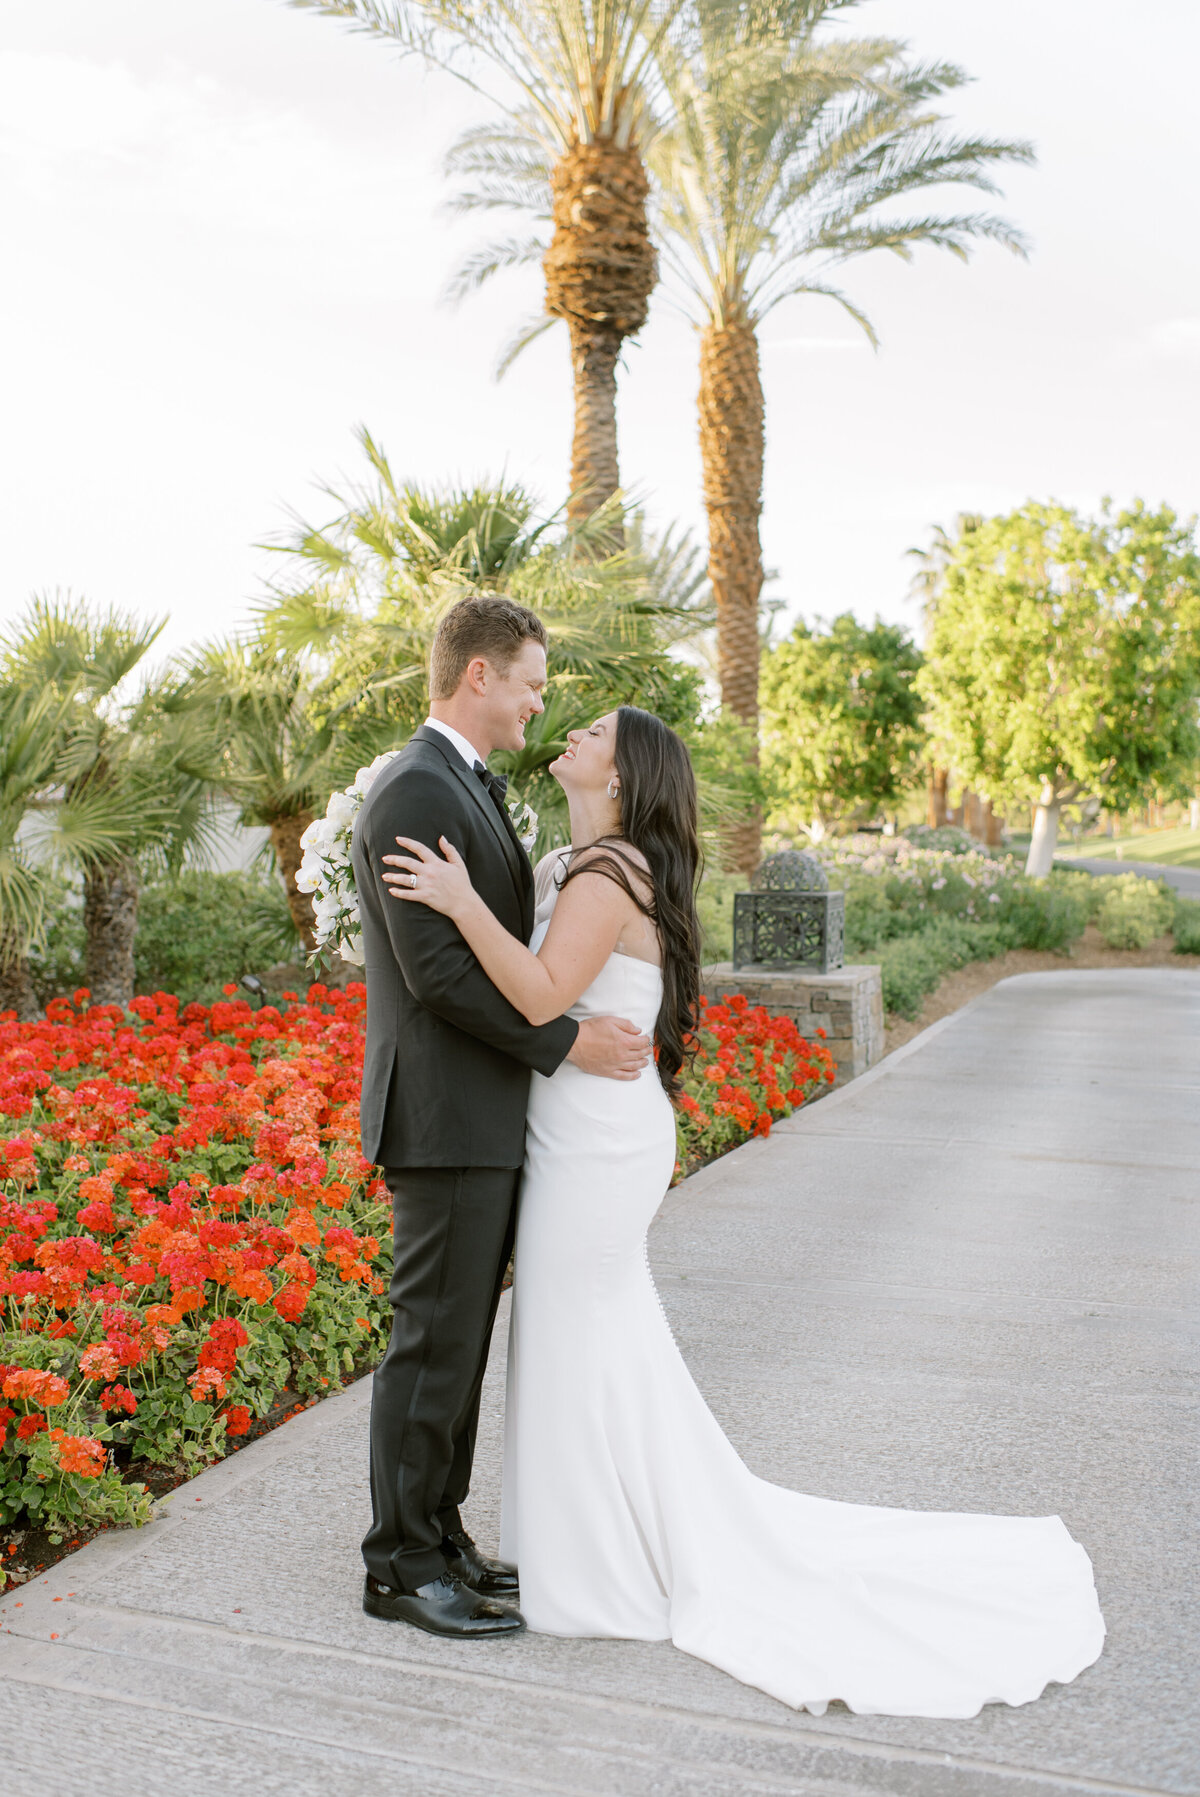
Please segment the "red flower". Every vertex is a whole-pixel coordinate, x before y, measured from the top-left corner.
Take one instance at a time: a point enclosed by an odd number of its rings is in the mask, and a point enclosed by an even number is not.
[[[116,1384],[104,1388],[100,1395],[100,1407],[106,1411],[123,1411],[131,1416],[137,1411],[137,1399],[131,1390],[125,1385]]]
[[[56,1445],[59,1463],[64,1472],[85,1478],[98,1477],[104,1470],[106,1462],[106,1450],[100,1442],[90,1438],[83,1438],[70,1435],[60,1429],[52,1429],[49,1434]]]
[[[251,1413],[247,1406],[238,1404],[231,1406],[222,1413],[226,1423],[226,1436],[240,1436],[247,1433],[251,1425]]]
[[[289,1283],[283,1287],[275,1298],[273,1307],[283,1320],[290,1323],[295,1323],[303,1313],[308,1301],[309,1293],[306,1288],[294,1283]]]

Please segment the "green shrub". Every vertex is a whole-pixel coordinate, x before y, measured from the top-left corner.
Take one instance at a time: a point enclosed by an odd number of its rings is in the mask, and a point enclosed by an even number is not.
[[[953,855],[981,853],[981,843],[967,831],[958,826],[951,825],[933,826],[918,823],[903,830],[903,836],[920,848],[938,851],[947,851]]]
[[[1085,911],[1087,922],[1094,922],[1104,899],[1106,887],[1104,875],[1099,877],[1085,871],[1072,871],[1057,864],[1048,877],[1048,883],[1051,887],[1071,894],[1080,902]]]
[[[1176,895],[1174,902],[1174,914],[1172,924],[1174,939],[1174,952],[1200,955],[1200,900],[1187,898]]]
[[[39,1003],[43,1006],[52,998],[70,994],[84,983],[85,939],[81,893],[67,887],[52,905],[45,920],[42,937],[29,954],[30,974]]]
[[[1032,881],[1022,878],[1004,882],[997,887],[996,902],[992,907],[995,922],[1004,934],[1005,946],[1061,952],[1082,934],[1088,920],[1090,896],[1081,889],[1068,887],[1052,879]],[[1089,882],[1092,875],[1075,876]]]
[[[301,949],[280,884],[249,874],[190,871],[146,886],[141,896],[135,952],[135,989],[139,994],[161,990],[177,994],[186,1001],[215,1002],[224,984],[277,963],[300,958]]]
[[[1165,884],[1130,873],[1116,877],[1102,876],[1104,895],[1097,914],[1097,923],[1103,940],[1113,948],[1142,949],[1171,929],[1175,910],[1174,896]]]
[[[702,933],[701,958],[707,964],[730,961],[732,956],[733,897],[736,892],[747,890],[748,882],[742,874],[727,873],[715,868],[706,868],[701,880],[697,897],[697,907]]]
[[[244,974],[301,957],[301,948],[280,883],[251,874],[190,871],[146,884],[140,896],[135,953],[135,992],[174,992],[186,1001],[216,1002],[225,983],[237,981]],[[31,976],[41,1005],[85,985],[85,939],[81,895],[68,888],[51,908],[40,943],[30,955]]]
[[[989,959],[1003,952],[1007,945],[1003,929],[997,924],[965,922],[947,919],[936,921],[920,932],[885,944],[876,952],[863,958],[880,965],[885,1009],[910,1019],[916,1016],[927,993],[935,988],[944,975],[975,960]]]

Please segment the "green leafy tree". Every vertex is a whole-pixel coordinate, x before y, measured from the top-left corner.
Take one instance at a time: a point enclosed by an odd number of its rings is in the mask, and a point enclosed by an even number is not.
[[[959,512],[955,517],[953,528],[949,532],[941,524],[933,525],[931,543],[925,547],[913,546],[905,553],[917,563],[910,582],[910,594],[921,602],[924,611],[936,600],[944,573],[960,537],[979,527],[984,521],[982,514]],[[949,798],[950,768],[946,765],[944,746],[932,740],[929,746],[931,758],[929,770],[929,798],[926,820],[929,827],[936,828],[946,826]],[[998,822],[988,812],[989,830],[999,831]]]
[[[165,706],[163,688],[142,676],[141,665],[163,624],[144,624],[115,610],[94,611],[66,594],[36,599],[5,644],[4,671],[9,682],[31,695],[51,694],[56,721],[52,788],[29,796],[32,836],[42,860],[82,875],[86,981],[96,1002],[127,1004],[133,993],[134,947],[143,866],[177,867],[190,846],[204,839],[209,807],[203,781],[193,763],[193,745],[187,732]]]
[[[819,842],[834,826],[869,819],[889,807],[919,780],[925,737],[915,679],[922,659],[904,628],[877,621],[869,628],[844,612],[824,629],[812,630],[803,623],[763,658],[763,772],[774,825],[801,828]]]
[[[1051,868],[1062,805],[1093,795],[1117,810],[1145,801],[1157,789],[1183,797],[1189,789],[1200,748],[1200,566],[1192,522],[1183,523],[1167,505],[1153,511],[1139,501],[1128,509],[1089,520],[1062,506],[1031,503],[961,534],[929,609],[925,664],[918,678],[932,730],[974,788],[995,803],[1034,803],[1036,816],[1026,872],[1043,876]]]

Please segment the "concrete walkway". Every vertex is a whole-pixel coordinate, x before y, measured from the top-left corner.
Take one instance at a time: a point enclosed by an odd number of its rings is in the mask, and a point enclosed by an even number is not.
[[[105,1537],[0,1602],[0,1732],[5,1797],[483,1797],[522,1792],[618,1797],[740,1797],[740,1793],[977,1797],[1200,1791],[1200,1651],[1192,1509],[1198,1484],[1195,1382],[1200,1207],[1200,976],[1183,970],[1037,974],[1004,982],[843,1090],[675,1190],[653,1232],[653,1260],[680,1344],[721,1422],[757,1473],[831,1498],[880,1504],[1061,1515],[1092,1554],[1111,1635],[1099,1665],[1019,1711],[992,1706],[968,1723],[797,1714],[664,1645],[522,1637],[490,1646],[457,1645],[367,1620],[358,1610],[368,1389],[355,1386],[181,1488],[146,1531]],[[500,1366],[491,1379],[472,1522],[483,1544],[496,1541]],[[737,1541],[714,1543],[736,1577]]]
[[[1117,875],[1132,873],[1151,880],[1161,880],[1185,897],[1200,897],[1200,869],[1137,860],[1102,857],[1082,857],[1060,852],[1055,858],[1056,865],[1072,870],[1086,871],[1095,875]]]

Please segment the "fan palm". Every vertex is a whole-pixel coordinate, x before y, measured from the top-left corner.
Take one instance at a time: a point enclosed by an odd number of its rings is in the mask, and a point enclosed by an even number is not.
[[[0,1012],[14,1009],[22,1022],[37,1014],[38,1007],[27,964],[28,950],[40,934],[50,889],[46,868],[35,860],[26,827],[32,810],[46,802],[54,790],[63,719],[69,700],[50,689],[35,690],[26,684],[0,682]]]
[[[127,690],[163,625],[143,623],[114,610],[95,612],[68,595],[36,598],[5,644],[5,674],[13,686],[33,695],[53,695],[56,730],[53,791],[36,805],[45,826],[38,834],[43,856],[82,872],[86,944],[85,977],[95,1002],[127,1004],[133,993],[133,955],[143,859],[176,866],[189,846],[203,837],[207,815],[203,782],[191,766],[186,738],[162,709],[160,689],[145,682],[129,697]]]
[[[274,548],[287,563],[260,618],[263,640],[283,654],[314,656],[325,669],[316,700],[329,734],[328,772],[351,776],[361,761],[406,738],[428,708],[428,657],[440,618],[467,592],[502,592],[536,610],[548,629],[551,678],[545,713],[531,724],[523,752],[496,758],[544,817],[543,847],[559,832],[558,790],[543,771],[565,745],[565,731],[626,700],[647,706],[674,723],[690,723],[698,704],[694,678],[666,651],[707,629],[712,618],[695,550],[685,536],[647,541],[640,518],[625,519],[617,500],[575,525],[539,516],[534,498],[515,484],[438,492],[400,484],[382,448],[364,431],[359,435],[369,464],[368,479],[345,494],[326,489],[339,508],[334,521],[319,530],[301,521]],[[624,547],[614,549],[615,519],[620,521]]]
[[[617,363],[624,340],[642,328],[656,277],[656,259],[648,228],[645,156],[655,128],[653,101],[658,85],[656,58],[683,9],[677,0],[495,0],[483,7],[470,0],[289,0],[289,4],[324,14],[425,58],[476,86],[481,63],[500,75],[514,102],[496,102],[533,142],[548,172],[545,209],[551,229],[548,244],[507,244],[500,254],[506,264],[540,257],[546,277],[546,320],[564,319],[569,331],[575,400],[569,514],[575,522],[603,505],[619,488],[615,402]],[[520,157],[508,172],[520,182]]]
[[[241,826],[266,828],[292,920],[308,951],[315,946],[311,898],[297,889],[296,878],[302,858],[301,836],[325,803],[354,747],[342,744],[340,756],[335,747],[334,721],[319,699],[321,676],[308,657],[261,639],[247,642],[228,641],[207,645],[182,666],[179,708],[202,720],[208,744],[203,764],[208,781],[234,808]]]

